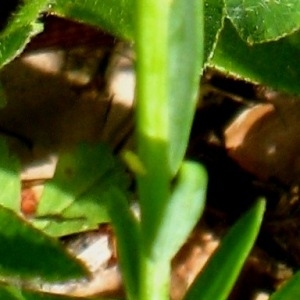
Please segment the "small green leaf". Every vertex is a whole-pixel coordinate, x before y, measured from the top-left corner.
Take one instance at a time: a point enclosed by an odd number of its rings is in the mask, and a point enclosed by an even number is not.
[[[298,271],[297,273],[293,275],[293,277],[286,282],[280,289],[271,295],[270,300],[291,300],[300,299],[300,272]]]
[[[221,243],[219,247],[208,262],[196,280],[192,285],[185,298],[185,300],[192,300],[196,299],[207,300],[223,300],[227,299],[230,292],[253,245],[256,239],[262,221],[265,208],[265,201],[260,198],[252,208],[247,211],[229,231]]]
[[[20,197],[21,185],[19,176],[20,168],[20,164],[17,158],[9,152],[7,144],[4,138],[0,138],[0,154],[1,152],[0,161],[0,183],[1,187],[0,200],[0,205],[11,209],[16,212],[20,212]]]
[[[300,28],[300,2],[296,0],[267,1],[263,0],[225,0],[228,16],[238,31],[241,37],[250,44],[264,42],[278,39],[294,32]]]
[[[5,28],[0,34],[0,68],[9,62],[22,52],[28,42],[30,41],[31,37],[37,34],[43,30],[43,25],[37,21],[41,13],[47,9],[52,0],[36,0],[34,1],[24,1],[24,2],[11,17],[8,22],[8,24]]]
[[[170,166],[172,174],[176,174],[185,154],[196,104],[200,77],[203,64],[204,35],[203,28],[203,2],[198,0],[176,0],[171,3],[169,22],[168,43],[169,50],[168,55],[168,97],[170,113],[169,144],[170,142]]]
[[[300,45],[300,32],[297,32],[292,35],[275,42],[271,42],[250,46],[240,38],[230,22],[227,20],[221,34],[218,42],[216,46],[214,55],[209,64],[211,66],[225,72],[240,78],[272,87],[272,88],[292,93],[300,93],[300,87],[299,83],[300,73],[299,55]]]
[[[124,39],[133,40],[134,24],[135,17],[134,16],[134,8],[135,0],[88,0],[84,1],[80,0],[71,1],[67,0],[57,0],[55,4],[51,9],[51,11],[65,17],[73,19],[93,25],[98,26],[114,35]]]
[[[64,250],[58,241],[47,236],[33,227],[28,223],[20,218],[14,213],[6,208],[0,206],[0,275],[15,278],[29,279],[42,278],[47,281],[59,281],[68,279],[79,278],[87,275],[87,272],[81,264],[68,254]]]
[[[206,196],[207,178],[207,174],[205,168],[201,165],[195,162],[184,161],[179,171],[177,182],[174,187],[174,191],[168,204],[165,211],[164,217],[160,225],[157,237],[153,246],[153,255],[150,256],[155,258],[157,260],[170,261],[182,245],[187,239],[189,234],[201,216],[204,206]]]
[[[46,184],[44,191],[40,200],[36,216],[33,222],[37,227],[49,234],[55,236],[60,236],[73,233],[97,228],[98,224],[109,220],[105,204],[110,195],[106,192],[109,186],[114,185],[124,193],[126,191],[128,180],[123,169],[104,144],[94,145],[80,144],[72,151],[63,153],[60,155],[55,174],[53,179]]]

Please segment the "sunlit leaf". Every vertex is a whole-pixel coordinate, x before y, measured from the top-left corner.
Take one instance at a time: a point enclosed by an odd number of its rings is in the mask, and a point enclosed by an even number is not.
[[[282,37],[292,33],[300,28],[300,2],[296,0],[267,1],[261,0],[225,0],[228,16],[234,24],[242,38],[250,44],[264,42],[272,40],[277,40]]]
[[[87,275],[85,268],[77,261],[64,251],[58,240],[50,238],[31,226],[30,224],[20,218],[12,211],[0,206],[0,275],[19,279],[42,278],[48,281],[55,281],[82,277]]]
[[[39,203],[34,224],[39,228],[51,235],[58,236],[64,235],[96,228],[98,224],[109,220],[104,202],[111,196],[105,192],[109,186],[114,185],[124,192],[127,186],[128,180],[121,166],[109,151],[108,147],[102,144],[96,145],[81,144],[71,151],[63,153],[60,155],[55,174],[53,179],[47,183]]]
[[[228,299],[229,294],[255,241],[262,221],[265,208],[265,201],[260,198],[254,206],[247,211],[229,231],[222,241],[219,247],[208,262],[186,295],[185,300],[192,300],[196,299],[207,300],[223,300]]]

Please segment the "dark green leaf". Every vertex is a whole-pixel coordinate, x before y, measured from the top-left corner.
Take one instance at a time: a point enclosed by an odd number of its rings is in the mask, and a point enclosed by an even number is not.
[[[133,41],[134,23],[135,18],[134,15],[134,0],[88,0],[84,1],[80,0],[71,1],[67,0],[57,0],[55,5],[53,6],[52,11],[62,16],[73,19],[93,25],[98,26],[116,36]]]
[[[279,41],[250,46],[239,37],[236,31],[228,20],[222,31],[212,59],[209,64],[213,67],[238,77],[255,82],[270,86],[270,87],[292,93],[300,93],[300,87],[299,83],[300,73],[299,55],[300,47],[300,31]]]
[[[191,287],[184,300],[192,300],[196,299],[207,300],[223,300],[227,299],[230,292],[250,251],[256,239],[262,221],[265,208],[265,200],[260,199],[243,217],[232,227],[221,243],[221,244]]]
[[[78,278],[87,275],[86,271],[81,264],[64,251],[59,242],[55,239],[50,238],[31,226],[30,224],[20,218],[13,212],[1,206],[0,207],[0,273],[2,277],[5,276],[15,278],[29,279],[38,278],[42,278],[47,281],[59,281],[67,279]]]
[[[237,29],[241,37],[250,44],[276,40],[293,32],[300,28],[300,1],[296,0],[266,1],[264,0],[225,0],[228,15],[231,20]]]

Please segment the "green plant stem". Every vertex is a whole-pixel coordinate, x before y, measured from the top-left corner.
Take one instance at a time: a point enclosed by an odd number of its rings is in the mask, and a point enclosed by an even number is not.
[[[147,300],[158,300],[169,299],[170,277],[170,262],[165,260],[161,261],[153,260],[148,257],[144,257],[142,260],[141,269],[141,276],[140,295],[139,299]]]
[[[171,177],[169,163],[169,131],[168,82],[168,52],[169,0],[136,0],[136,7],[137,11],[136,32],[137,78],[137,107],[136,118],[138,155],[146,173],[138,176],[138,185],[141,213],[141,233],[142,251],[140,259],[140,278],[139,299],[148,300],[159,300],[168,299],[170,271],[170,261],[159,262],[153,258],[153,244],[164,213],[164,208],[168,202],[170,194],[170,183]]]
[[[162,217],[163,208],[166,204],[169,198],[169,190],[170,174],[168,161],[169,121],[167,77],[168,32],[169,0],[164,0],[160,1],[146,0],[142,1],[136,1],[137,9],[136,40],[137,64],[137,132],[138,154],[146,173],[138,177],[138,184],[142,217],[141,220],[142,234],[145,240],[146,246],[145,248],[149,250],[154,237]]]

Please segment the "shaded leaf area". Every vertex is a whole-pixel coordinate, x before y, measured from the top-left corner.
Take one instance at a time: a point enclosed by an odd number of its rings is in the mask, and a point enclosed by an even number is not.
[[[134,31],[133,24],[135,19],[134,16],[135,7],[134,9],[135,2],[132,0],[103,0],[99,1],[95,0],[88,0],[84,1],[78,0],[74,1],[58,0],[51,9],[51,11],[59,15],[89,24],[97,26],[111,33],[116,36],[126,39],[133,40]]]
[[[8,209],[0,205],[0,261],[0,274],[7,277],[29,279],[38,278],[42,277],[45,281],[56,281],[82,277],[88,274],[84,267],[64,250],[58,241],[47,236],[38,230],[32,227],[29,223],[18,217],[15,213]]]
[[[4,138],[0,138],[0,182],[1,186],[0,201],[0,205],[11,209],[17,212],[21,211],[20,210],[20,199],[21,183],[19,178],[20,166],[19,160],[13,155],[9,153],[8,147]]]
[[[38,18],[41,12],[46,10],[51,0],[38,0],[36,1],[25,1],[8,20],[8,24],[0,34],[0,67],[4,66],[22,52],[26,45],[30,40],[31,37],[42,31],[43,27],[41,23],[38,22]],[[0,10],[2,6],[0,3]]]
[[[240,38],[237,32],[229,21],[227,20],[222,31],[216,47],[214,55],[209,64],[211,66],[240,78],[267,85],[275,89],[293,93],[300,93],[299,79],[300,73],[299,57],[300,41],[300,32],[297,32],[292,35],[274,42],[250,46]]]
[[[0,297],[1,299],[10,300],[87,300],[92,298],[75,297],[59,295],[28,290],[24,289],[21,289],[17,287],[3,284],[1,285],[0,286]],[[114,300],[111,298],[97,298],[97,300]]]
[[[300,273],[299,271],[287,282],[276,292],[270,297],[270,300],[290,300],[299,299],[300,297]]]
[[[123,169],[104,144],[93,145],[81,144],[71,151],[63,153],[60,155],[55,174],[53,179],[46,184],[41,198],[38,207],[34,224],[39,228],[51,235],[55,236],[59,236],[87,230],[97,228],[98,224],[109,221],[106,206],[107,201],[113,201],[113,197],[109,191],[110,186],[114,186],[125,194],[128,184],[128,180]]]
[[[241,37],[250,44],[264,42],[272,40],[276,40],[293,32],[300,28],[300,2],[296,0],[267,1],[263,0],[246,0],[242,1],[238,0],[225,0],[228,16],[238,31]]]
[[[259,231],[265,210],[265,201],[260,199],[247,211],[229,231],[222,241],[219,247],[210,259],[193,284],[185,297],[186,300],[200,299],[207,300],[223,300],[227,299],[234,284],[250,251],[253,246]]]

